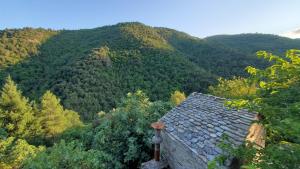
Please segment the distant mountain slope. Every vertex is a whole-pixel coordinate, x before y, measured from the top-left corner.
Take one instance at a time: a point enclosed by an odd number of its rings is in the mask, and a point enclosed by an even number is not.
[[[50,37],[56,34],[56,31],[41,29],[37,29],[25,28],[21,30],[15,29],[13,29],[0,31],[0,68],[15,64],[19,62],[29,56],[32,55],[36,54],[38,51],[37,47]]]
[[[227,47],[241,51],[245,53],[254,54],[256,51],[261,50],[265,50],[269,52],[276,52],[276,54],[281,54],[285,52],[286,50],[294,48],[299,49],[300,47],[300,40],[298,39],[292,39],[275,35],[267,34],[260,34],[256,33],[254,34],[249,34],[227,35],[218,35],[205,38],[207,40],[211,42],[213,42],[221,44]]]
[[[127,23],[87,30],[61,31],[51,37],[40,46],[38,51],[34,56],[28,57],[20,63],[6,68],[1,73],[1,80],[10,73],[14,80],[18,83],[26,95],[32,98],[38,98],[45,90],[50,89],[62,99],[62,103],[67,107],[79,111],[84,119],[90,119],[98,112],[102,110],[108,110],[114,107],[116,102],[127,93],[140,89],[144,90],[153,100],[162,99],[168,99],[171,92],[177,89],[182,90],[188,93],[194,91],[205,91],[208,85],[214,81],[214,76],[187,59],[174,50],[172,46],[164,39],[152,28],[141,24],[133,23]]]
[[[216,81],[217,76],[230,77],[236,75],[245,76],[244,68],[250,64],[260,68],[267,64],[260,61],[253,54],[255,50],[260,50],[259,45],[268,44],[270,49],[281,52],[280,44],[274,43],[274,39],[268,37],[254,40],[252,35],[235,39],[242,42],[235,44],[230,37],[218,36],[202,39],[196,38],[182,32],[165,28],[155,28],[139,23],[122,23],[114,25],[91,29],[54,31],[41,29],[31,29],[31,28],[1,31],[0,46],[1,63],[0,79],[3,80],[9,73],[26,95],[34,99],[40,97],[48,88],[61,98],[65,107],[80,112],[83,119],[89,120],[93,118],[96,113],[102,110],[106,111],[114,107],[119,100],[128,93],[140,89],[144,91],[154,100],[162,99],[167,100],[173,90],[181,90],[188,93],[195,91],[205,92],[208,86]],[[284,48],[293,48],[297,43],[292,43],[290,39],[282,38],[281,43],[289,43]],[[249,43],[254,45],[247,46],[247,38]]]
[[[203,39],[192,37],[184,33],[169,29],[163,28],[159,28],[160,32],[164,38],[168,40],[171,45],[176,49],[184,56],[194,63],[210,72],[219,76],[225,77],[238,76],[245,76],[246,72],[244,71],[245,67],[250,65],[254,65],[258,67],[262,67],[267,64],[255,56],[250,55],[240,50],[236,50],[232,48],[226,46],[220,43]]]

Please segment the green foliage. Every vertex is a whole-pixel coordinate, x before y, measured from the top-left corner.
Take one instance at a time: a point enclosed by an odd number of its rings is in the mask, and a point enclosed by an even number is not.
[[[253,168],[267,168],[282,169],[295,168],[299,167],[300,155],[300,132],[299,128],[300,120],[300,70],[300,50],[290,50],[286,52],[286,58],[280,57],[264,51],[257,52],[258,56],[263,58],[271,62],[272,65],[262,70],[252,67],[248,67],[247,69],[250,74],[249,81],[247,82],[256,82],[256,93],[251,97],[245,96],[243,99],[233,100],[227,104],[240,108],[246,108],[258,112],[262,117],[261,122],[265,127],[267,131],[266,144],[265,148],[253,154],[255,158],[249,156],[246,160],[246,166]]]
[[[48,149],[39,153],[35,156],[26,160],[22,168],[27,169],[59,169],[63,168],[68,169],[102,169],[113,168],[117,167],[116,161],[112,161],[112,157],[100,151],[94,150],[85,150],[83,146],[79,143],[74,141],[69,143],[67,143],[63,140],[59,142],[59,143]]]
[[[253,51],[264,49],[269,49],[279,53],[288,48],[299,46],[300,41],[274,36],[256,34],[231,36],[227,37],[213,37],[202,39],[196,38],[182,32],[164,28],[156,28],[133,22],[134,23],[125,23],[93,29],[53,31],[49,30],[28,28],[17,30],[8,29],[1,31],[0,50],[1,59],[0,64],[0,81],[4,81],[5,77],[10,73],[26,96],[33,100],[38,100],[47,90],[51,90],[54,94],[61,98],[61,102],[65,108],[77,111],[85,121],[90,121],[97,117],[99,111],[108,111],[114,107],[126,93],[141,89],[153,100],[169,100],[169,94],[175,90],[179,90],[189,94],[196,91],[201,92],[207,92],[207,87],[214,84],[219,76],[229,78],[233,76],[247,76],[244,68],[250,64],[262,68],[269,64],[253,56]]]
[[[43,96],[41,100],[41,108],[39,116],[43,132],[44,133],[46,137],[54,137],[66,130],[68,128],[70,128],[74,126],[82,125],[82,124],[77,113],[73,111],[69,110],[64,110],[62,106],[60,104],[60,100],[54,95],[49,91],[47,91]]]
[[[247,141],[243,144],[237,147],[232,146],[234,145],[232,141],[229,140],[227,135],[223,135],[222,137],[222,141],[217,145],[222,149],[223,153],[223,154],[215,158],[214,161],[218,162],[218,164],[225,164],[226,160],[230,159],[234,159],[235,161],[232,160],[230,166],[234,168],[235,167],[241,167],[243,168],[251,165],[248,164],[246,165],[243,165],[243,163],[247,163],[250,158],[253,162],[256,162],[256,156],[259,152],[260,150],[255,147],[256,145],[253,143]]]
[[[100,125],[96,129],[96,131],[93,143],[93,148],[96,149],[102,150],[113,156],[115,161],[119,163],[123,164],[122,168],[133,168],[138,167],[140,163],[150,159],[151,145],[151,141],[150,139],[153,135],[153,129],[150,128],[150,124],[156,121],[166,112],[170,109],[170,104],[161,102],[150,102],[143,92],[139,91],[135,93],[129,93],[126,99],[123,99],[117,108],[113,110],[104,117],[101,118]]]
[[[92,50],[91,56],[102,61],[104,65],[109,66],[111,66],[112,62],[111,64],[111,60],[109,56],[109,48],[107,46],[103,46],[99,48],[97,48]]]
[[[150,123],[156,121],[166,112],[171,108],[171,104],[162,102],[150,102],[144,93],[140,91],[133,94],[129,93],[127,97],[123,99],[116,109],[114,109],[108,113],[99,113],[98,120],[101,122],[96,126],[82,124],[77,113],[71,110],[65,109],[60,104],[60,100],[48,90],[43,96],[40,102],[32,104],[24,97],[10,77],[8,77],[1,94],[1,116],[0,121],[1,127],[0,150],[0,164],[2,168],[103,168],[127,168],[139,166],[141,162],[149,159],[151,151],[151,143],[149,139],[153,134],[153,130],[150,127]],[[44,144],[51,146],[53,142],[55,146],[46,148],[32,145],[28,144]],[[7,128],[12,121],[18,127],[15,128]],[[22,120],[28,120],[26,113],[30,112],[30,121],[23,122]],[[12,119],[11,115],[18,118]],[[22,134],[26,133],[29,135],[19,135]],[[13,121],[16,119],[20,121]],[[25,126],[19,127],[21,125]]]
[[[10,56],[4,54],[4,64],[12,66],[0,66],[0,81],[10,74],[20,86],[25,95],[34,100],[38,100],[48,89],[60,98],[64,107],[79,112],[82,118],[87,121],[95,119],[99,111],[108,111],[114,107],[126,93],[141,89],[153,100],[169,100],[169,94],[175,90],[179,90],[189,94],[196,91],[201,92],[207,92],[207,86],[215,84],[217,77],[247,76],[244,68],[250,64],[262,68],[269,64],[256,58],[242,42],[238,50],[234,45],[227,45],[226,39],[215,40],[211,38],[199,39],[178,31],[162,28],[155,28],[139,23],[123,23],[119,24],[92,29],[54,31],[38,29],[6,30],[2,31],[3,37],[9,34],[2,46],[11,46],[5,48],[5,53],[15,53],[13,58],[20,56],[28,59],[17,59],[19,64],[10,64],[15,61],[8,61]],[[274,46],[278,47],[278,43],[273,38],[262,39],[268,35],[256,35],[263,37],[257,39],[255,34],[244,37],[238,37],[234,40],[247,41],[258,44],[263,41],[261,50],[268,44],[270,49],[275,50]],[[288,39],[282,39],[280,44],[285,44],[284,48],[293,47],[300,42]],[[257,50],[259,45],[250,45],[250,51]],[[21,49],[27,46],[31,48],[29,52],[25,52]],[[28,44],[33,38],[36,43]],[[16,46],[13,41],[21,43]],[[276,49],[279,53],[283,48]]]
[[[286,50],[299,48],[299,43],[300,41],[296,39],[292,39],[275,35],[270,34],[250,33],[245,33],[247,34],[229,35],[219,35],[208,37],[205,39],[211,42],[218,43],[227,47],[231,48],[235,50],[241,51],[245,54],[249,54],[255,56],[257,51],[259,51],[263,50],[269,52],[271,52],[277,54],[284,54]],[[253,66],[257,66],[259,65],[255,65]]]
[[[148,97],[141,91],[138,91],[134,93],[128,93],[127,97],[122,100],[115,109],[112,110],[108,113],[99,113],[102,115],[98,117],[99,122],[97,126],[93,125],[80,126],[66,130],[60,136],[61,141],[46,150],[27,160],[24,165],[24,168],[137,168],[141,162],[148,160],[152,157],[152,144],[150,140],[154,133],[150,126],[151,123],[156,121],[171,108],[171,104],[159,101],[157,102],[150,102]]]
[[[229,80],[221,78],[218,79],[218,84],[215,86],[210,86],[209,89],[210,93],[211,93],[214,95],[226,98],[239,99],[241,99],[247,97],[251,97],[255,94],[256,90],[256,84],[253,82],[249,82],[249,80],[244,78],[238,77],[233,77],[233,79]]]
[[[14,136],[24,138],[29,137],[34,134],[39,130],[39,126],[34,126],[34,120],[35,120],[33,111],[32,106],[29,102],[27,98],[23,97],[21,91],[18,90],[16,85],[12,80],[10,76],[8,76],[1,92],[0,102],[1,116],[0,118],[2,123],[2,127],[9,133],[9,136]],[[33,127],[37,127],[38,128],[33,128]]]
[[[121,32],[124,33],[124,36],[129,39],[133,38],[132,40],[139,44],[137,45],[140,45],[140,48],[148,48],[148,47],[152,48],[169,49],[169,50],[172,49],[172,46],[161,36],[157,30],[152,28],[153,27],[147,26],[145,25],[140,23],[136,23],[132,22],[133,23],[128,23],[120,24],[119,23]]]
[[[175,92],[171,94],[170,102],[174,104],[174,105],[178,105],[186,99],[185,93],[184,92],[176,91]]]
[[[72,128],[70,128],[62,133],[57,140],[65,140],[67,143],[75,141],[75,142],[79,142],[87,149],[92,149],[92,145],[95,134],[93,126],[90,124],[87,125],[74,127]]]
[[[41,120],[42,129],[43,129],[46,136],[47,137],[54,137],[54,136],[59,134],[65,130],[66,128],[66,124],[65,126],[66,121],[63,111],[64,111],[57,98],[49,91],[47,91],[43,96],[41,102],[41,111],[39,115]]]
[[[9,29],[1,31],[0,29],[0,33],[0,70],[1,68],[16,64],[21,61],[27,58],[31,55],[34,55],[38,53],[38,47],[50,37],[55,35],[56,31],[41,29],[23,28],[25,29]]]
[[[169,41],[162,36],[158,29],[138,23],[126,23],[86,30],[66,30],[57,32],[55,36],[52,36],[42,43],[39,47],[35,57],[31,57],[15,65],[11,66],[0,72],[0,80],[10,74],[20,86],[25,95],[37,101],[47,90],[51,90],[54,94],[61,98],[62,103],[65,108],[74,110],[80,113],[83,120],[90,121],[97,117],[99,111],[108,111],[114,107],[126,93],[141,89],[149,96],[151,100],[169,100],[170,93],[175,90],[179,90],[189,93],[196,91],[205,92],[208,86],[215,81],[215,76],[206,71],[185,57],[186,54],[176,51]]]
[[[28,28],[17,30],[0,30],[0,79],[4,85],[0,100],[0,156],[1,168],[21,167],[28,168],[136,168],[143,161],[147,161],[152,155],[150,139],[154,133],[149,124],[159,119],[173,104],[160,101],[153,102],[149,100],[168,100],[171,92],[179,90],[188,94],[195,91],[206,92],[208,86],[214,84],[218,77],[247,76],[244,71],[244,66],[253,65],[261,69],[271,65],[262,71],[251,67],[247,69],[251,75],[250,79],[236,78],[229,80],[220,80],[219,85],[209,88],[214,94],[240,100],[230,102],[240,107],[246,107],[258,112],[264,117],[262,123],[267,127],[267,148],[258,152],[260,160],[253,158],[255,154],[251,148],[245,146],[238,149],[232,149],[223,145],[223,149],[227,149],[227,155],[232,154],[239,156],[247,168],[295,168],[299,161],[299,110],[300,104],[299,73],[299,57],[296,51],[289,51],[286,59],[263,52],[258,53],[272,62],[261,61],[253,56],[253,51],[260,49],[274,50],[275,53],[282,53],[283,49],[299,45],[299,41],[264,35],[233,36],[234,40],[221,37],[201,39],[171,29],[155,28],[138,23],[124,23],[87,30],[70,30],[56,31]],[[9,73],[12,76],[27,97],[38,102],[29,102],[10,78],[5,79]],[[173,103],[177,104],[184,98],[182,93],[175,92],[172,96]],[[44,150],[35,146],[49,141],[55,145]],[[87,121],[95,120],[94,124],[82,125],[77,113],[73,110],[80,112],[81,118]],[[210,167],[216,167],[217,163],[212,162]],[[139,91],[128,94],[126,98],[122,99],[130,91]],[[219,158],[223,163],[226,157]],[[260,39],[266,37],[265,42]]]
[[[210,169],[217,169],[217,161],[213,160],[211,161],[209,161],[208,164],[207,168]]]
[[[18,90],[16,85],[10,77],[8,76],[1,92],[0,103],[0,127],[1,131],[0,136],[0,168],[8,169],[19,168],[23,165],[24,160],[35,157],[37,153],[46,149],[42,146],[36,146],[28,144],[30,143],[42,143],[46,137],[50,135],[53,137],[70,128],[77,126],[82,126],[79,116],[76,112],[69,110],[64,110],[59,101],[52,93],[46,92],[41,102],[40,106],[36,104],[31,104],[28,99],[23,96],[20,90]]]
[[[269,136],[271,140],[283,141],[287,141],[294,142],[300,144],[300,133],[299,128],[300,116],[299,112],[300,104],[300,90],[299,85],[300,81],[299,70],[300,60],[299,55],[299,51],[295,50],[291,50],[287,52],[286,59],[274,55],[266,52],[258,52],[258,55],[274,63],[273,65],[263,70],[256,69],[248,66],[249,73],[253,76],[250,78],[257,80],[257,84],[259,87],[255,98],[248,101],[248,105],[252,108],[261,113],[264,117],[264,121],[265,125],[269,131],[270,135]]]
[[[24,160],[28,158],[33,157],[39,152],[44,150],[45,148],[41,146],[37,147],[34,146],[27,143],[26,140],[21,139],[17,139],[13,137],[9,137],[4,139],[0,139],[0,168],[3,169],[13,169],[18,168],[22,166]]]
[[[277,144],[270,144],[262,153],[261,162],[257,164],[257,167],[264,168],[284,169],[295,169],[299,168],[300,164],[300,159],[299,161],[300,155],[300,145],[298,144],[286,142],[281,141],[283,142],[281,142]]]
[[[222,44],[217,41],[212,41],[209,37],[204,39],[200,39],[195,37],[192,37],[187,34],[170,29],[163,28],[159,28],[160,34],[176,49],[192,62],[209,72],[214,74],[225,78],[229,78],[233,76],[247,76],[247,74],[244,70],[245,66],[254,65],[260,67],[264,67],[268,64],[260,60],[251,54],[245,52],[243,48],[239,50],[234,49],[234,46],[227,46]],[[271,40],[267,44],[273,45]],[[251,37],[247,38],[250,42]],[[245,39],[245,40],[247,44],[247,39]]]
[[[83,124],[80,119],[80,117],[78,113],[72,110],[65,109],[63,113],[65,118],[66,118],[66,128],[71,128],[76,127],[84,125]]]

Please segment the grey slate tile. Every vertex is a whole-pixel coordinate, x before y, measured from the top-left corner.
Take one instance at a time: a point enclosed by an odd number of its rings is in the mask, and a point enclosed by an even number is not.
[[[161,118],[161,121],[165,123],[166,129],[164,132],[168,132],[173,134],[175,138],[177,138],[186,145],[189,146],[186,148],[192,149],[206,162],[222,152],[217,146],[217,143],[221,140],[224,133],[228,135],[230,140],[237,145],[242,143],[248,133],[248,130],[255,117],[255,113],[249,112],[246,110],[235,110],[225,107],[223,103],[226,99],[200,93],[192,93],[187,99],[178,106],[174,108]]]

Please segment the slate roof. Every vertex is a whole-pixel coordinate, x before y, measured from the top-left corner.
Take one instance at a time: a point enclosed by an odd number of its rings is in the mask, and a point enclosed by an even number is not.
[[[186,100],[163,116],[161,120],[165,125],[165,131],[176,139],[183,143],[195,153],[202,158],[204,162],[211,160],[216,156],[222,152],[217,146],[222,137],[223,133],[227,134],[230,140],[233,141],[234,145],[239,145],[244,141],[248,133],[248,130],[252,122],[255,118],[256,113],[251,113],[246,110],[236,110],[230,109],[224,106],[225,99],[210,95],[199,93],[192,93]]]

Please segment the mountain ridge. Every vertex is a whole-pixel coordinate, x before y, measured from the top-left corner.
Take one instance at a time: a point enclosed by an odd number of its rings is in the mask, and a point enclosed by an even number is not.
[[[75,110],[81,113],[81,117],[86,120],[92,120],[98,111],[107,111],[114,107],[119,100],[128,93],[141,89],[153,100],[167,100],[171,92],[175,90],[181,90],[188,94],[194,91],[205,92],[208,86],[215,83],[218,77],[246,76],[244,68],[249,65],[254,65],[258,67],[265,67],[266,63],[257,59],[252,50],[256,50],[255,46],[250,49],[244,45],[236,46],[235,39],[205,38],[203,39],[191,36],[186,33],[167,28],[153,27],[140,23],[132,22],[100,27],[92,29],[68,30],[51,31],[46,29],[42,37],[31,28],[16,30],[21,36],[4,36],[5,30],[0,35],[0,54],[4,58],[13,58],[24,53],[27,44],[22,39],[36,38],[39,42],[32,46],[32,52],[28,52],[21,59],[0,65],[0,78],[1,82],[9,74],[21,88],[25,95],[33,99],[39,98],[44,91],[50,90],[62,99],[62,103],[66,108]],[[272,41],[266,41],[262,47],[262,51],[265,45],[271,49],[278,46],[275,42],[272,48]],[[298,43],[293,41],[282,48],[274,49],[279,52]],[[255,44],[256,41],[250,38],[249,42]],[[247,42],[247,38],[241,37],[242,41]],[[19,43],[23,45],[15,45]]]

